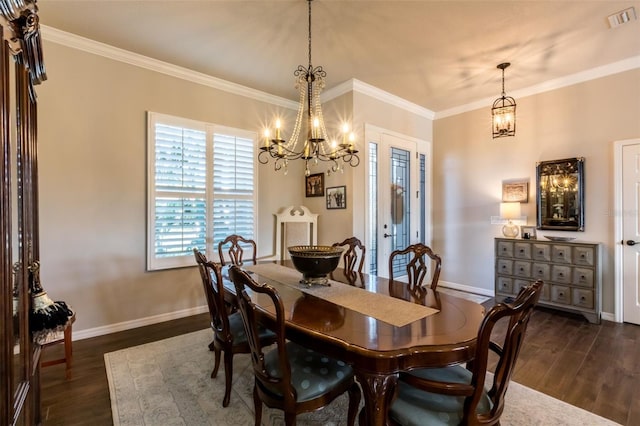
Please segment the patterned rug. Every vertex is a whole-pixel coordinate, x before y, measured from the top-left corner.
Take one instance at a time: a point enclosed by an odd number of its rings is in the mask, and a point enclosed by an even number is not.
[[[222,364],[216,379],[211,379],[210,375],[213,365],[213,353],[207,349],[212,336],[209,329],[105,354],[105,365],[109,384],[114,426],[159,426],[182,425],[192,426],[217,425],[253,425],[252,387],[253,383],[252,369],[248,355],[235,355],[234,360],[233,388],[229,407],[223,408],[221,404],[224,392],[224,373]],[[505,410],[501,425],[617,425],[615,423],[526,387],[512,382],[508,391]],[[347,396],[343,395],[322,410],[298,416],[298,424],[306,426],[334,426],[346,424]],[[285,424],[282,412],[263,407],[263,425],[272,426]]]

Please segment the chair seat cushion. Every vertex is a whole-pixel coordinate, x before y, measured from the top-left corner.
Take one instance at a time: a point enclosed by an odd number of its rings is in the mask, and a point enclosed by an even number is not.
[[[233,345],[247,344],[247,337],[242,318],[240,312],[236,312],[229,315],[228,318],[230,331],[233,338]],[[275,338],[275,334],[271,331],[262,327],[258,327],[259,338],[262,340]]]
[[[351,367],[342,361],[336,360],[292,342],[287,342],[286,347],[291,369],[291,381],[297,395],[297,402],[304,402],[315,398],[346,381],[353,380],[353,371]],[[280,378],[281,374],[279,366],[277,348],[265,354],[265,369],[273,377]],[[267,390],[278,397],[279,391],[275,387],[269,385]]]
[[[465,397],[446,395],[428,392],[418,389],[399,380],[398,387],[398,396],[391,407],[389,415],[395,421],[403,426],[416,425],[459,425],[462,418]],[[470,371],[461,366],[433,369],[423,369],[412,371],[410,375],[435,381],[470,384],[472,375]],[[489,412],[493,405],[485,390],[477,407],[476,412],[480,414]]]

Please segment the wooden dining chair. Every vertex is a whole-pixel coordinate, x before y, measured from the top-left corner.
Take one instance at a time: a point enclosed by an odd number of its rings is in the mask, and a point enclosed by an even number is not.
[[[233,265],[243,266],[245,250],[250,249],[251,255],[251,260],[255,266],[257,262],[257,248],[255,240],[245,238],[239,235],[234,234],[228,236],[218,244],[218,252],[221,263],[223,267],[227,264],[224,257],[224,251],[226,250],[229,257],[229,262]]]
[[[229,314],[227,305],[224,300],[224,289],[220,264],[210,261],[195,247],[193,250],[201,277],[210,316],[211,326],[214,336],[213,340],[209,345],[209,350],[214,351],[214,367],[210,378],[215,378],[219,369],[222,353],[224,353],[225,387],[225,392],[222,405],[226,408],[229,404],[231,391],[233,367],[233,355],[239,353],[251,353],[240,314],[237,312]],[[265,345],[272,344],[275,340],[275,333],[260,327],[258,335]]]
[[[362,242],[356,237],[350,237],[341,242],[332,244],[333,247],[348,247],[344,252],[343,257],[344,274],[349,284],[356,285],[359,277],[361,283],[363,280],[363,269],[365,258],[366,248]],[[333,270],[331,273],[331,278],[334,279]]]
[[[417,243],[409,246],[401,250],[396,250],[392,252],[389,258],[389,280],[391,285],[394,280],[394,276],[398,276],[398,273],[393,273],[396,268],[396,264],[401,256],[408,256],[408,261],[406,265],[406,272],[409,286],[413,288],[422,286],[425,279],[428,275],[431,279],[429,286],[432,290],[436,290],[441,269],[442,261],[439,255],[435,254],[431,248],[421,243]],[[429,266],[431,266],[432,272],[429,271]]]
[[[498,424],[504,408],[505,395],[521,348],[532,312],[539,299],[543,285],[542,281],[538,281],[522,289],[514,302],[495,305],[484,318],[479,329],[475,355],[472,361],[467,363],[466,368],[459,365],[443,368],[420,369],[401,374],[398,386],[397,398],[390,408],[389,417],[395,425],[493,425]],[[498,359],[490,389],[487,391],[484,386],[490,351],[497,354]],[[500,345],[492,340],[492,333],[497,323],[505,323],[506,329]]]
[[[286,425],[295,425],[297,414],[314,411],[327,405],[346,391],[349,395],[349,402],[347,418],[348,425],[354,425],[360,398],[360,388],[355,382],[353,369],[345,363],[328,357],[291,341],[287,342],[285,334],[285,313],[283,303],[277,291],[267,284],[258,284],[247,273],[236,266],[230,268],[230,277],[235,285],[239,308],[248,336],[254,373],[253,395],[255,412],[255,426],[261,425],[262,404],[284,411]],[[254,297],[273,305],[275,316],[273,326],[276,336],[276,347],[265,353],[265,346],[258,334],[259,309],[247,290],[248,288]]]

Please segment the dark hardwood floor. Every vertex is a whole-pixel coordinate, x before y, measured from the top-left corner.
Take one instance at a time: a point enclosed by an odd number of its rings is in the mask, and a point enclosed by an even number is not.
[[[622,424],[631,426],[640,424],[640,326],[603,321],[601,325],[591,325],[581,316],[540,308],[534,312],[519,359],[514,378],[517,382]],[[42,369],[42,409],[44,425],[112,425],[112,420],[108,386],[103,357],[105,353],[209,327],[208,314],[195,316],[98,337],[74,342],[73,378],[66,382],[64,378],[64,365],[53,366]],[[44,353],[45,358],[60,356],[58,347],[51,347]],[[487,302],[489,308],[493,302]]]

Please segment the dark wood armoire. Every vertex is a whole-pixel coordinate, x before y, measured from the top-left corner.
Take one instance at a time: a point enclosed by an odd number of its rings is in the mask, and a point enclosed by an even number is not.
[[[31,307],[31,280],[39,262],[37,133],[37,115],[35,86],[46,79],[42,56],[42,46],[36,0],[0,0],[0,67],[1,85],[0,130],[2,134],[2,145],[0,151],[0,239],[0,256],[2,260],[0,268],[0,306],[2,334],[0,341],[1,396],[0,407],[0,425],[36,425],[41,423],[39,369],[40,348],[32,340],[29,324],[29,315]]]

